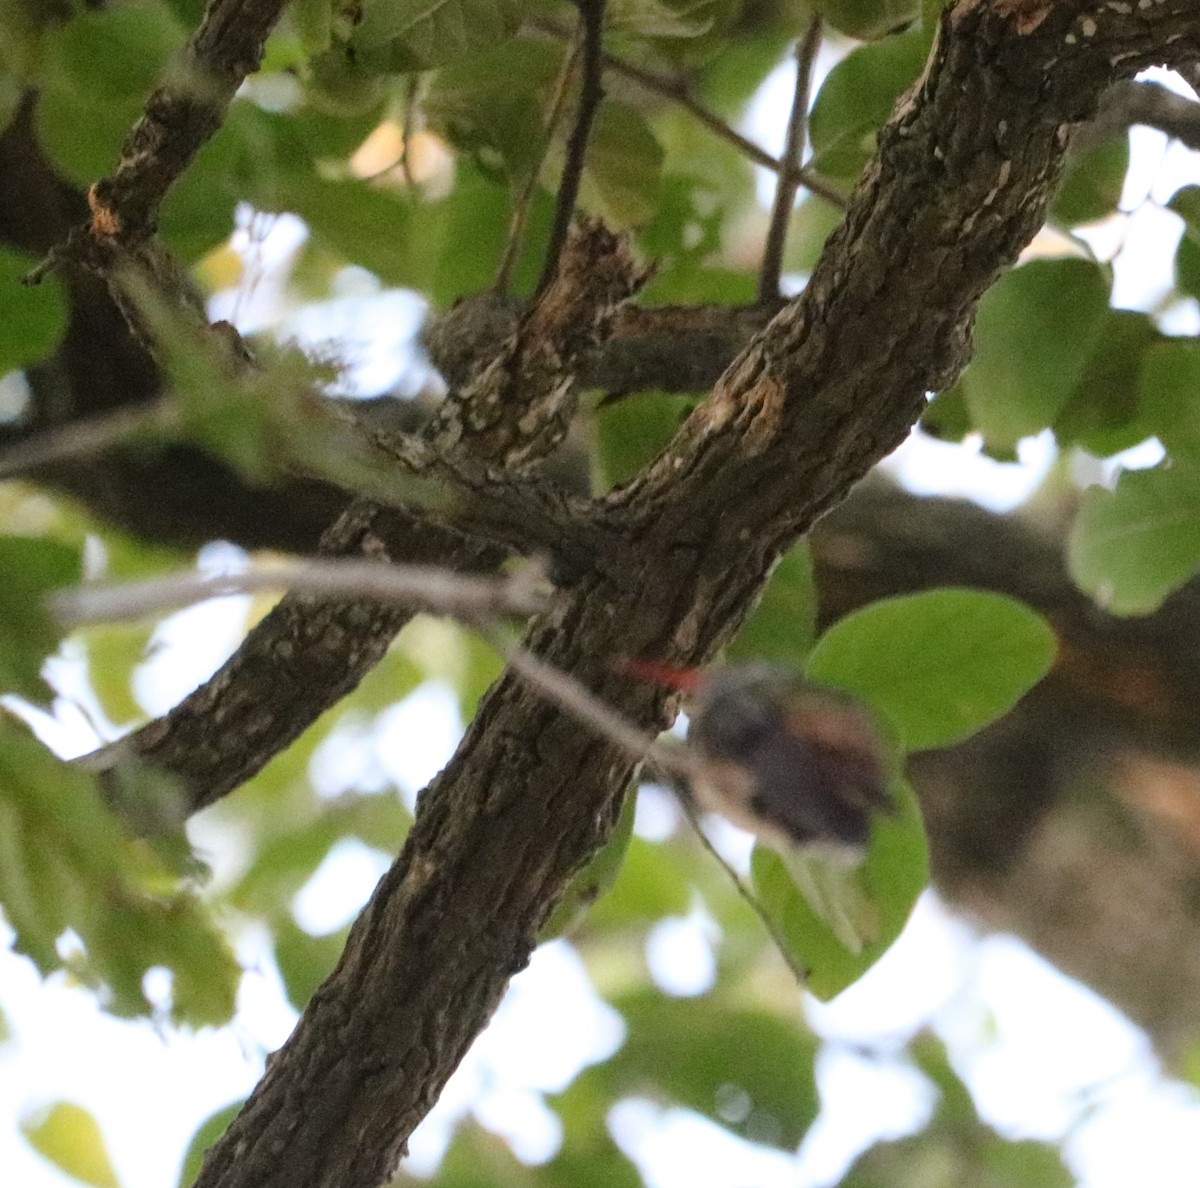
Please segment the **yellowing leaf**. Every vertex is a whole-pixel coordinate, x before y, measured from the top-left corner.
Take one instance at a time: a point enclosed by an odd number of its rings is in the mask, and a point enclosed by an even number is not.
[[[61,1170],[81,1182],[99,1188],[121,1188],[110,1161],[99,1126],[91,1114],[80,1106],[67,1102],[58,1102],[47,1109],[21,1120],[21,1129],[24,1137],[35,1150]]]

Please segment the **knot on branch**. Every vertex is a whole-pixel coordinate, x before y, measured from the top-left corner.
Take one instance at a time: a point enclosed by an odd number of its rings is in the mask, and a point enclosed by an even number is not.
[[[572,226],[555,277],[531,306],[490,364],[460,393],[448,397],[432,434],[441,449],[465,445],[476,456],[518,468],[546,455],[564,439],[577,404],[576,378],[609,334],[616,311],[645,284],[652,271],[636,260],[627,239],[608,230],[598,219],[583,218]]]

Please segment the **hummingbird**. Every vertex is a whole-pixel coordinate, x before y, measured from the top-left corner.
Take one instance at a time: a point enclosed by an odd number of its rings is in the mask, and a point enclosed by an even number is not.
[[[657,661],[629,660],[621,666],[627,673],[685,693],[690,723],[687,740],[696,760],[689,778],[696,798],[703,805],[780,848],[796,847],[854,861],[866,850],[872,816],[896,810],[888,789],[887,750],[877,723],[858,699],[841,691],[809,682],[787,667],[759,662],[708,671],[678,668]]]
[[[805,899],[848,951],[857,953],[879,934],[879,911],[856,872],[866,855],[872,819],[899,809],[888,787],[887,747],[876,720],[851,694],[809,682],[788,667],[763,663],[730,666],[710,672],[678,668],[658,661],[628,660],[620,666],[625,673],[684,693],[689,716],[687,780],[698,803],[752,833],[779,854]]]

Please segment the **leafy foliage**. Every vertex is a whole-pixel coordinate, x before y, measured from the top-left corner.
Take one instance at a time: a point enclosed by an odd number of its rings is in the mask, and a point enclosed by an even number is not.
[[[143,988],[146,971],[160,965],[172,972],[170,1015],[195,1024],[226,1022],[232,1013],[237,969],[231,953],[192,891],[177,878],[146,842],[127,838],[93,782],[82,772],[66,767],[12,721],[0,717],[0,812],[3,816],[4,861],[0,866],[0,899],[16,936],[16,948],[33,959],[43,973],[65,966],[84,982],[100,990],[112,1012],[123,1015],[149,1014],[154,1009]],[[67,928],[75,934],[83,949],[59,942]]]
[[[0,247],[0,298],[8,312],[0,322],[0,374],[35,363],[45,356],[59,343],[66,326],[66,303],[61,281],[53,279],[31,292],[22,288],[21,281],[37,261],[31,257]]]
[[[1004,713],[1048,671],[1056,652],[1053,632],[1037,615],[1008,597],[979,591],[946,589],[911,596],[878,601],[838,622],[819,641],[808,661],[809,676],[852,692],[877,709],[896,730],[903,746],[910,751],[958,743]]]
[[[1013,271],[994,286],[981,302],[977,323],[979,338],[976,353],[961,382],[973,422],[993,450],[1009,455],[1019,440],[1051,425],[1066,403],[1100,337],[1106,306],[1108,286],[1101,269],[1084,260],[1036,261]]]
[[[61,633],[43,604],[43,597],[55,589],[75,584],[80,576],[80,560],[78,551],[55,541],[28,537],[0,536],[0,568],[7,577],[0,594],[0,680],[5,690],[39,701],[48,690],[39,676],[43,661],[57,646]]]

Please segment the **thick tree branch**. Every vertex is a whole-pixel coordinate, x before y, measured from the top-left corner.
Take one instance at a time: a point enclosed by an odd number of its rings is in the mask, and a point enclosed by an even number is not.
[[[569,672],[645,730],[665,722],[664,697],[613,674],[610,657],[623,652],[703,664],[734,631],[760,591],[775,557],[899,439],[920,413],[927,391],[948,382],[965,363],[972,315],[980,295],[1039,228],[1074,126],[1089,117],[1112,76],[1200,52],[1200,17],[1192,0],[1165,0],[1144,10],[1087,0],[962,0],[942,18],[941,34],[923,78],[889,123],[844,224],[832,237],[807,289],[742,354],[662,457],[635,483],[606,502],[608,523],[621,534],[607,554],[530,629],[528,648],[543,661]],[[405,1143],[532,949],[537,932],[573,872],[599,845],[614,822],[631,767],[623,755],[507,676],[488,695],[453,761],[424,794],[406,846],[353,929],[342,958],[235,1122],[208,1155],[197,1188],[319,1185],[372,1188],[392,1174]]]

